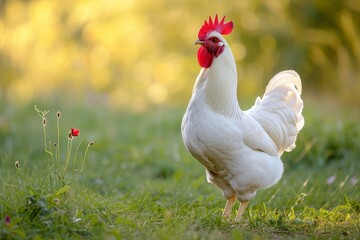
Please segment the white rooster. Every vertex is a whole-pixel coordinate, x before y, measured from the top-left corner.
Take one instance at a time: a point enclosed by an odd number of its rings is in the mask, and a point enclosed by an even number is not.
[[[300,78],[295,71],[283,71],[274,76],[269,83],[262,98],[258,97],[254,106],[249,111],[242,111],[239,106],[237,98],[237,73],[235,61],[231,50],[227,42],[222,35],[231,33],[233,26],[232,21],[224,23],[225,16],[219,23],[217,14],[213,22],[210,16],[201,28],[198,35],[198,40],[194,43],[201,45],[198,51],[198,62],[202,68],[197,78],[193,89],[192,96],[182,121],[181,129],[182,137],[186,147],[196,159],[202,163],[206,169],[207,180],[220,189],[227,201],[222,217],[228,218],[237,198],[241,203],[235,220],[239,222],[248,203],[256,194],[257,190],[271,186],[278,182],[283,172],[283,164],[280,158],[284,151],[290,151],[294,148],[297,135],[304,125],[304,119],[302,115],[303,102],[300,96],[302,87]]]

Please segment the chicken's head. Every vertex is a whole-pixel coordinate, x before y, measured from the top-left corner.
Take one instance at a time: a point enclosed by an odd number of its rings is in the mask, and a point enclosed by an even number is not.
[[[232,32],[233,27],[233,23],[232,21],[224,23],[225,18],[224,16],[220,22],[218,21],[218,17],[216,14],[214,21],[209,16],[209,22],[205,21],[205,22],[199,31],[198,35],[198,39],[194,44],[200,44],[201,46],[198,51],[197,56],[198,54],[198,61],[201,67],[208,68],[210,67],[214,58],[219,56],[223,51],[225,46],[224,41],[225,41],[222,37],[222,35],[226,35]]]

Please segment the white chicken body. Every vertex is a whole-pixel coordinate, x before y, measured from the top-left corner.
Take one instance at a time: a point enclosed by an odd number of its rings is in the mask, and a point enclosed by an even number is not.
[[[219,32],[214,31],[209,34],[208,38],[217,37],[225,47],[220,55],[214,58],[209,68],[202,68],[194,87],[192,97],[182,121],[182,137],[185,145],[192,155],[205,166],[208,180],[218,187],[223,192],[224,198],[229,199],[235,196],[241,202],[246,202],[255,196],[257,190],[271,186],[280,180],[283,172],[283,165],[280,157],[284,151],[289,151],[294,147],[297,133],[305,125],[301,113],[303,105],[300,95],[301,91],[301,80],[294,71],[284,71],[275,76],[270,82],[262,99],[258,98],[254,107],[247,111],[242,111],[239,106],[237,98],[237,75],[234,57],[226,41]]]
[[[182,132],[185,145],[192,154],[197,159],[204,165],[207,170],[207,179],[221,189],[225,198],[227,199],[236,193],[237,197],[240,201],[247,201],[254,197],[256,190],[273,185],[280,179],[283,171],[283,166],[281,161],[278,156],[275,146],[270,138],[256,121],[246,114],[238,113],[230,117],[215,112],[209,107],[201,96],[203,94],[200,89],[198,95],[192,99],[182,122]],[[273,154],[263,153],[264,149]]]

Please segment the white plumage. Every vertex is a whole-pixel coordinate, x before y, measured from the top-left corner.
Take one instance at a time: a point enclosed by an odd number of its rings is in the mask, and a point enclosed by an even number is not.
[[[214,47],[208,47],[207,39],[218,39],[221,44],[214,45],[223,48],[218,56],[213,56],[211,66],[201,69],[200,73],[196,80],[191,99],[189,103],[181,125],[182,137],[186,147],[196,159],[200,161],[206,168],[207,179],[221,190],[224,196],[228,200],[224,212],[224,217],[228,217],[236,198],[242,203],[239,209],[236,220],[240,220],[242,214],[249,200],[255,196],[257,190],[274,185],[281,178],[283,171],[283,165],[280,157],[284,151],[290,151],[294,148],[297,135],[305,123],[301,114],[303,106],[301,96],[301,81],[296,71],[284,71],[279,73],[271,79],[262,98],[258,97],[254,106],[247,111],[242,111],[239,106],[237,98],[237,76],[235,60],[227,42],[218,31],[211,31],[205,38],[198,42],[210,52]]]

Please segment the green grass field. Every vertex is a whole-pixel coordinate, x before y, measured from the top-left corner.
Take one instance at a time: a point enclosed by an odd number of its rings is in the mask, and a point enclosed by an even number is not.
[[[154,109],[145,113],[133,113],[120,110],[116,111],[97,106],[67,107],[59,108],[41,103],[37,108],[51,110],[46,116],[46,144],[44,140],[42,120],[31,105],[20,107],[0,105],[0,239],[206,239],[360,239],[360,125],[355,117],[334,118],[313,108],[305,111],[306,124],[299,136],[296,150],[283,155],[285,173],[279,183],[271,188],[259,191],[256,197],[250,204],[241,223],[224,221],[221,216],[225,201],[217,189],[206,182],[204,169],[184,148],[180,132],[180,123],[185,108],[170,108]],[[71,127],[80,128],[80,136],[71,140],[71,153],[68,149],[68,133]],[[56,114],[58,110],[62,112],[59,121],[59,140]],[[86,157],[84,152],[91,141],[97,142],[90,146]],[[63,171],[67,162],[67,170]],[[83,165],[83,171],[78,171]]]

